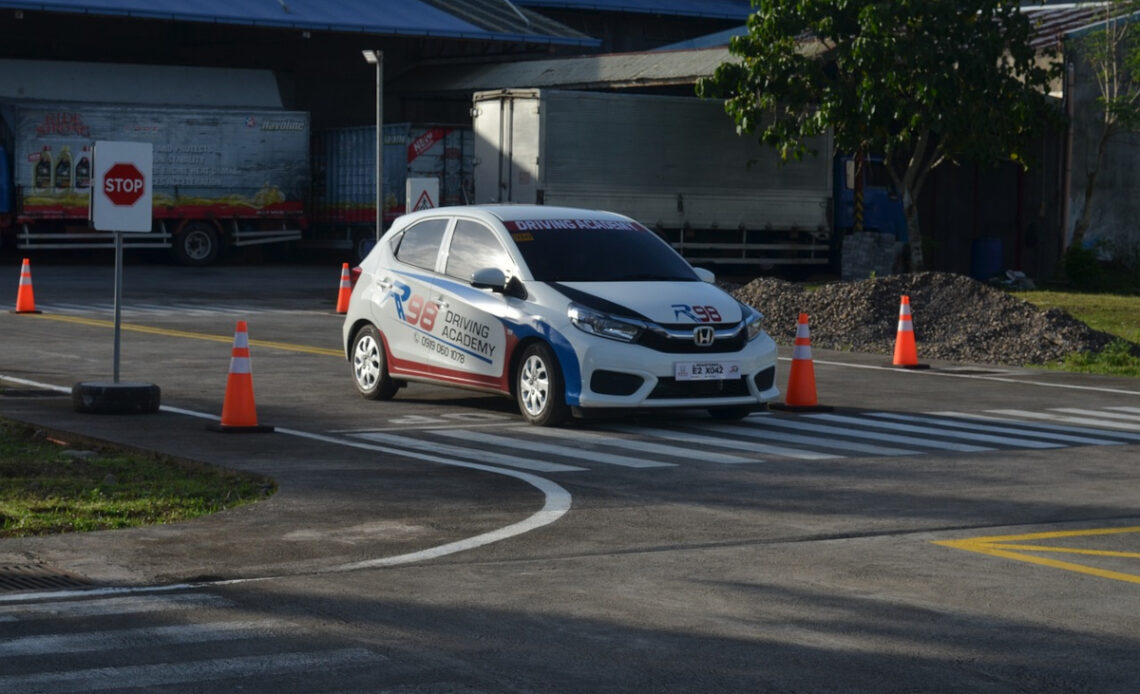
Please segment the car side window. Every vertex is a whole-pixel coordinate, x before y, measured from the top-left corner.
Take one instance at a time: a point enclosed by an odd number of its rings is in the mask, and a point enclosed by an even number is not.
[[[416,223],[403,232],[395,255],[402,262],[425,269],[434,270],[441,242],[448,225],[448,219],[432,219]]]
[[[471,281],[473,273],[477,270],[490,267],[508,271],[513,267],[513,263],[492,230],[481,224],[473,221],[461,219],[457,221],[451,240],[445,271],[450,276],[455,277],[467,282]]]

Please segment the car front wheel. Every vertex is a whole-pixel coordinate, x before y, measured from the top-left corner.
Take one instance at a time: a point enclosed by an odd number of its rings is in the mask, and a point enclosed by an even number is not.
[[[520,360],[516,373],[516,394],[521,413],[528,423],[540,426],[555,426],[561,423],[567,418],[569,411],[565,401],[565,391],[559,366],[551,349],[545,343],[536,343],[526,348]]]
[[[374,326],[366,325],[355,335],[352,348],[352,373],[355,386],[363,398],[373,400],[388,400],[394,397],[400,385],[388,374],[385,349],[378,331]]]

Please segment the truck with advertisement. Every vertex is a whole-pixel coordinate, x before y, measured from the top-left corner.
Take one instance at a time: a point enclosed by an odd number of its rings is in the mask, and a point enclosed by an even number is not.
[[[2,195],[7,199],[7,210],[0,209],[0,233],[15,239],[18,248],[75,249],[111,247],[114,233],[94,231],[88,224],[95,140],[147,142],[153,145],[153,233],[129,238],[132,247],[170,248],[181,263],[202,266],[216,261],[221,245],[243,246],[297,240],[302,237],[309,178],[309,115],[304,112],[269,109],[194,108],[181,106],[66,102],[10,101],[0,104],[0,147],[10,153],[10,179]]]
[[[886,181],[881,164],[860,167],[863,181],[858,181],[852,158],[834,154],[829,134],[811,143],[820,156],[807,155],[800,161],[780,162],[774,150],[749,137],[740,137],[720,102],[687,97],[528,89],[507,89],[474,93],[472,114],[475,139],[474,191],[476,203],[533,203],[609,210],[633,217],[662,236],[691,262],[734,265],[807,267],[838,264],[843,235],[855,228],[855,190],[863,187],[862,228],[905,238],[905,220],[901,203]]]

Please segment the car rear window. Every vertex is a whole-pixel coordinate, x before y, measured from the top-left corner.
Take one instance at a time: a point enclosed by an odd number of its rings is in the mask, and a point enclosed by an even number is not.
[[[528,220],[508,221],[504,223],[534,278],[539,281],[559,282],[680,281],[699,281],[692,269],[665,241],[637,222],[618,220],[579,219],[575,220]]]
[[[395,252],[397,258],[403,262],[422,268],[430,270],[434,269],[441,242],[449,220],[445,219],[432,219],[417,223],[405,230],[400,239],[399,244]]]

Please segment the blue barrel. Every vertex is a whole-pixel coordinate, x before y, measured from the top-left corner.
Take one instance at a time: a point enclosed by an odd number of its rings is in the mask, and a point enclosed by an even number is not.
[[[1002,239],[994,237],[984,237],[973,240],[971,248],[971,258],[970,275],[975,279],[984,281],[1002,272],[1003,260]]]

